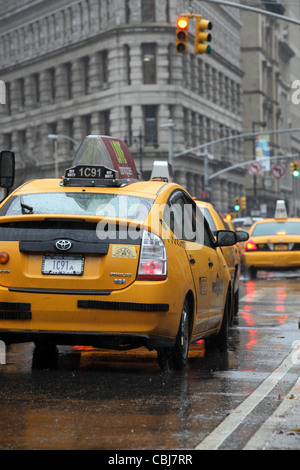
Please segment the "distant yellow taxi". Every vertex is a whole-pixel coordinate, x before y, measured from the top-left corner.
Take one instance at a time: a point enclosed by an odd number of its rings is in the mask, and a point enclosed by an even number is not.
[[[73,165],[61,179],[32,180],[17,188],[0,205],[0,340],[10,343],[33,341],[39,354],[47,358],[56,345],[84,345],[121,350],[144,346],[150,350],[157,350],[158,363],[162,368],[181,369],[186,366],[190,343],[207,337],[222,350],[226,349],[232,286],[232,282],[220,247],[235,245],[237,236],[232,231],[220,230],[213,236],[206,221],[189,194],[180,186],[163,178],[149,181],[140,181],[132,158],[124,142],[115,138],[103,136],[89,136],[84,139],[77,152]],[[7,157],[0,153],[0,186],[8,187]]]
[[[230,320],[232,321],[235,315],[237,314],[239,306],[239,293],[240,271],[240,253],[237,245],[220,248],[221,249],[230,273],[233,299],[232,302],[232,311]],[[204,201],[195,201],[201,210],[210,227],[210,228],[214,235],[220,230],[230,229],[227,221],[223,219],[221,215],[216,210],[212,204]],[[239,231],[237,234],[237,241],[246,241],[248,237],[247,233],[243,231]]]
[[[277,205],[274,218],[268,218],[254,223],[249,232],[249,239],[245,245],[245,250],[243,255],[245,266],[249,271],[251,277],[255,279],[258,269],[295,268],[300,268],[300,218],[288,218],[286,212],[284,201],[277,201]]]

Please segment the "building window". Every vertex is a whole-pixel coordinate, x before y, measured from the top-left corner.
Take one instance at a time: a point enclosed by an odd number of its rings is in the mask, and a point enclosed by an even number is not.
[[[108,86],[108,50],[104,50],[99,53],[99,77],[100,87],[103,88],[107,88]]]
[[[19,110],[20,112],[24,111],[25,107],[25,82],[24,78],[20,78],[22,79],[19,79],[19,94],[20,92],[19,99],[19,105],[20,103]]]
[[[55,103],[56,93],[56,83],[55,74],[55,70],[56,69],[52,68],[49,70],[50,86],[50,103]]]
[[[109,136],[110,134],[110,120],[109,111],[107,110],[99,113],[99,120],[100,134]]]
[[[132,120],[132,107],[130,106],[126,106],[125,109],[125,139],[127,146],[131,146],[132,144],[132,128],[131,124]]]
[[[91,134],[91,116],[89,113],[88,115],[82,116],[81,119],[81,123],[83,134],[83,136],[87,136]]]
[[[65,131],[67,136],[68,136],[72,139],[74,139],[74,122],[72,118],[70,119],[69,119],[64,122],[65,126]],[[74,142],[73,142],[70,140],[69,139],[66,143],[68,147],[68,151],[69,151],[71,155],[74,148]]]
[[[89,70],[89,57],[84,57],[83,60],[83,90],[85,95],[89,94],[90,93],[90,89]]]
[[[125,0],[125,22],[126,24],[130,23],[130,11],[129,0]]]
[[[67,63],[66,64],[66,87],[67,95],[66,93],[67,99],[71,99],[73,98],[72,81],[72,66],[71,62]]]
[[[39,107],[40,105],[40,91],[39,78],[39,74],[37,73],[33,75],[33,79],[34,97],[34,105],[35,107]]]
[[[157,127],[157,121],[158,107],[156,106],[146,106],[143,108],[144,118],[145,140],[145,145],[152,145],[156,146],[158,142]]]
[[[144,43],[146,44],[142,44],[142,50],[143,72],[143,83],[146,84],[155,84],[156,82],[156,45],[151,43]]]
[[[6,104],[7,114],[10,115],[11,115],[11,86],[9,82],[7,82],[6,85],[5,90],[6,88]]]
[[[155,0],[141,0],[141,14],[142,22],[155,22]]]
[[[126,81],[127,85],[130,85],[131,83],[131,76],[130,59],[130,48],[127,44],[124,46],[125,56],[125,65]]]

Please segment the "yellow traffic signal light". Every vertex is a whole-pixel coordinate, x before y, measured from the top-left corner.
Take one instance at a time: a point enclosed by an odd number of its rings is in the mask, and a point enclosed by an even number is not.
[[[293,177],[294,167],[294,162],[290,163],[290,173]]]
[[[235,197],[234,200],[234,210],[238,212],[239,210],[240,212],[240,199],[239,197]]]
[[[210,53],[211,51],[211,46],[204,43],[206,42],[210,42],[211,40],[211,34],[205,31],[206,30],[210,30],[212,29],[212,25],[211,21],[204,19],[200,16],[196,18],[195,40],[194,47],[194,53],[197,54]]]
[[[176,37],[175,52],[178,53],[187,53],[188,45],[188,18],[184,17],[179,17],[177,18],[176,31]]]
[[[240,200],[240,206],[241,210],[245,210],[247,207],[247,202],[246,197],[241,197]]]
[[[298,162],[296,161],[291,164],[291,172],[292,176],[297,177],[298,177],[300,173],[299,172]]]

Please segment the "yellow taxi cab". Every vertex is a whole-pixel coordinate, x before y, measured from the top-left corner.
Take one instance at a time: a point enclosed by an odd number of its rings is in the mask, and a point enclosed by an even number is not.
[[[254,223],[249,232],[249,239],[246,243],[244,255],[245,266],[248,270],[252,278],[256,277],[258,269],[295,268],[300,268],[300,218],[288,218],[284,201],[281,200],[276,203],[275,217],[261,220]]]
[[[119,350],[143,347],[156,351],[160,368],[183,369],[188,359],[189,344],[202,338],[207,338],[221,350],[227,349],[228,324],[231,296],[231,279],[220,247],[236,244],[236,235],[232,231],[218,230],[214,237],[191,196],[180,186],[163,178],[141,182],[131,155],[123,141],[112,137],[91,135],[85,138],[79,147],[72,167],[67,169],[62,179],[45,179],[26,182],[8,195],[0,205],[0,339],[8,344],[20,342],[35,342],[36,352],[42,357],[49,357],[56,345],[82,345]],[[14,158],[13,152],[5,151],[0,153],[0,187],[7,188],[11,186],[9,157]]]
[[[240,272],[240,253],[237,244],[232,246],[223,246],[221,249],[230,273],[232,289],[232,309],[230,317],[230,322],[234,320],[234,315],[237,315],[239,307],[239,294]],[[217,234],[218,230],[225,230],[223,229],[231,230],[228,224],[216,210],[212,204],[204,201],[195,201],[206,219],[213,234]],[[248,240],[248,234],[240,230],[237,234],[237,242]]]

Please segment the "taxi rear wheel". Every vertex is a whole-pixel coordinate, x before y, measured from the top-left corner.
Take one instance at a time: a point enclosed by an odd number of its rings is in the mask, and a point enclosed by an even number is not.
[[[58,350],[55,344],[51,342],[45,341],[35,341],[35,347],[33,353],[32,364],[33,368],[40,369],[48,368],[53,369],[57,367],[58,359]]]
[[[186,299],[182,310],[180,326],[178,332],[176,339],[175,346],[168,348],[157,348],[157,357],[159,365],[162,370],[183,370],[186,366],[188,358],[189,347],[190,333],[190,318],[189,305]]]
[[[249,268],[249,272],[250,278],[251,280],[256,279],[257,273],[257,268],[253,266],[250,266]]]

